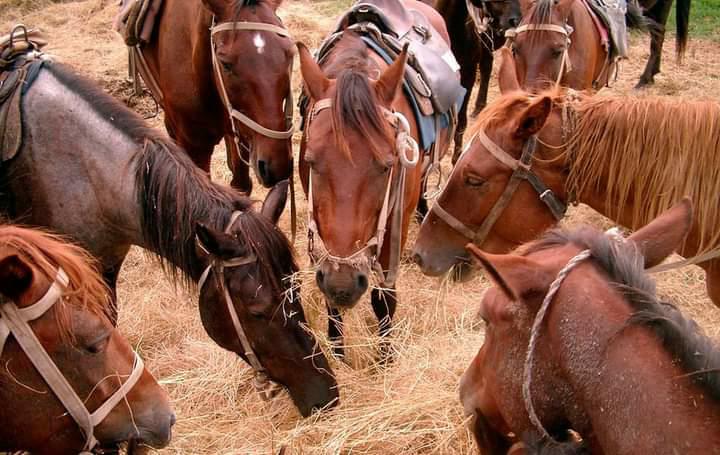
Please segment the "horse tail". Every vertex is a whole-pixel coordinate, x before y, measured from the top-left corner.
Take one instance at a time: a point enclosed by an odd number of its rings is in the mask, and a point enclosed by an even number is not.
[[[691,0],[676,0],[676,53],[678,61],[682,62],[686,49],[688,40],[688,36]]]
[[[653,21],[644,16],[641,8],[637,2],[632,0],[627,2],[626,23],[629,28],[639,30],[645,32],[649,31],[652,27]]]

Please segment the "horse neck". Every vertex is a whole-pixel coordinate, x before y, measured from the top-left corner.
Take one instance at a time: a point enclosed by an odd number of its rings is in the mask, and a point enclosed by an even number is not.
[[[549,332],[551,351],[559,353],[558,366],[572,393],[572,401],[566,404],[566,419],[570,421],[571,427],[590,439],[590,444],[602,447],[603,453],[664,453],[667,447],[686,447],[692,453],[708,453],[720,443],[720,432],[715,424],[720,406],[689,381],[683,370],[675,364],[656,336],[648,328],[634,327],[619,331],[631,313],[628,303],[601,277],[592,281],[571,273],[556,296],[546,327],[555,327]],[[573,289],[583,289],[582,297],[572,293]]]
[[[583,3],[586,0],[576,0],[572,4],[568,22],[574,30],[571,36],[571,45],[569,51],[569,57],[573,67],[572,71],[568,73],[564,80],[564,85],[579,90],[593,89],[593,81],[599,77],[606,63],[607,54],[602,45],[599,33],[586,7]],[[607,75],[599,82],[603,85],[607,80]]]

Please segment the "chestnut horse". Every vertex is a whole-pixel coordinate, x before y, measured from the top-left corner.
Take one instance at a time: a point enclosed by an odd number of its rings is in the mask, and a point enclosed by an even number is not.
[[[460,66],[461,83],[467,91],[463,104],[458,113],[458,122],[454,139],[453,164],[457,159],[462,149],[464,133],[467,126],[467,112],[472,90],[479,76],[479,87],[472,115],[476,116],[486,105],[490,79],[494,59],[493,52],[505,44],[505,31],[518,25],[521,19],[520,0],[435,0],[435,7],[443,17],[450,37],[452,50]],[[480,24],[476,23],[470,14],[468,2],[479,12]]]
[[[690,101],[665,97],[587,96],[575,92],[549,91],[536,96],[520,91],[518,82],[512,78],[512,59],[503,59],[500,78],[503,95],[485,110],[476,124],[477,135],[456,166],[443,192],[422,224],[415,247],[414,258],[426,274],[439,275],[449,270],[454,263],[468,261],[464,246],[469,240],[487,251],[502,253],[536,237],[563,217],[567,204],[584,203],[620,224],[635,229],[652,219],[680,198],[688,194],[697,208],[698,217],[679,252],[706,270],[708,294],[716,305],[720,305],[720,261],[716,258],[720,243],[720,207],[717,203],[720,181],[717,176],[720,142],[720,105],[711,101]]]
[[[91,257],[79,247],[64,243],[56,236],[28,229],[5,225],[0,228],[0,361],[3,365],[0,376],[0,451],[31,451],[36,454],[73,453],[98,449],[113,450],[121,442],[129,441],[130,453],[141,444],[161,449],[169,443],[175,418],[167,395],[147,370],[128,342],[111,323],[106,314],[109,303],[109,291],[92,265]]]
[[[294,50],[293,43],[275,12],[282,0],[164,0],[154,38],[141,50],[147,65],[161,92],[155,95],[165,112],[165,124],[168,132],[202,169],[209,173],[213,147],[224,137],[228,154],[228,165],[233,173],[232,186],[250,194],[252,187],[248,165],[253,167],[261,183],[267,187],[292,176],[292,103],[290,77]]]
[[[194,165],[185,152],[156,130],[148,127],[138,115],[88,81],[58,63],[46,62],[22,100],[26,133],[22,149],[13,160],[2,164],[0,177],[5,215],[26,225],[45,226],[72,237],[99,259],[101,271],[114,294],[117,276],[131,245],[138,245],[156,256],[172,279],[192,291],[199,287],[199,311],[205,329],[215,342],[245,359],[255,369],[257,384],[265,390],[270,386],[267,377],[285,386],[303,415],[338,402],[337,382],[314,337],[304,327],[306,321],[298,294],[291,292],[291,276],[298,270],[288,241],[275,224],[284,207],[288,183],[280,184],[269,193],[260,214],[252,209],[253,201],[228,187],[212,183],[207,175]]]
[[[516,61],[518,78],[522,87],[530,91],[536,91],[556,82],[578,90],[599,89],[607,85],[610,78],[615,74],[616,64],[611,59],[595,22],[600,20],[586,2],[594,0],[538,0],[522,2],[523,16],[520,26],[507,32],[509,46]],[[641,86],[652,82],[652,76],[658,72],[664,34],[664,25],[667,15],[658,23],[655,15],[649,13],[647,18],[643,17],[642,12],[633,1],[628,1],[626,16],[628,27],[650,31],[652,43],[648,68],[637,86]],[[678,22],[678,59],[682,58],[687,42],[687,20],[683,25]],[[687,9],[689,14],[689,0],[678,0],[678,18],[682,15],[681,10]],[[672,4],[672,0],[658,0],[668,7]]]
[[[370,278],[377,277],[379,282],[371,291],[371,304],[380,324],[380,336],[388,335],[397,303],[395,284],[401,252],[405,242],[410,221],[421,194],[424,150],[417,151],[418,133],[415,119],[407,98],[401,94],[407,56],[405,49],[390,66],[372,52],[356,33],[346,30],[320,66],[303,44],[298,45],[304,86],[310,100],[306,113],[306,124],[301,144],[299,172],[309,203],[309,252],[317,268],[316,282],[326,298],[330,311],[329,333],[336,346],[336,354],[342,355],[339,309],[353,307],[370,286]],[[449,40],[441,16],[429,6],[414,0],[404,0],[403,5],[425,14],[445,40]],[[446,128],[438,139],[441,152],[446,150],[449,138]]]
[[[531,453],[653,454],[718,453],[720,442],[720,349],[674,306],[657,300],[654,283],[644,270],[659,263],[681,245],[691,225],[691,205],[687,199],[623,241],[587,227],[572,231],[552,230],[541,239],[522,248],[519,253],[496,255],[482,252],[472,245],[468,246],[495,284],[484,296],[478,311],[487,324],[484,344],[461,379],[460,396],[465,412],[473,418],[472,428],[482,454],[506,454],[511,444],[521,454],[518,439],[535,440]]]

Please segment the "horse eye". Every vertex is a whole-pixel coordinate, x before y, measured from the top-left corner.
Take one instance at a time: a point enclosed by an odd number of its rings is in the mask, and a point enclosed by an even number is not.
[[[465,184],[469,186],[475,187],[479,187],[483,186],[486,182],[486,180],[482,178],[473,175],[469,175],[465,177]]]
[[[551,54],[553,58],[558,58],[563,54],[564,50],[564,48],[554,48],[553,50],[552,48]]]
[[[91,354],[99,354],[105,350],[108,344],[109,340],[109,335],[98,340],[91,344],[85,347],[86,351]]]
[[[232,72],[233,65],[230,63],[220,60],[219,59],[220,64],[224,71],[229,73]]]

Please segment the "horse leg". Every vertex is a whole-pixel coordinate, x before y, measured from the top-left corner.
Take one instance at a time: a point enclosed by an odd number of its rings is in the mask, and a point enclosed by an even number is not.
[[[330,307],[328,307],[328,313],[329,317],[328,322],[328,334],[332,349],[333,355],[337,358],[343,360],[345,359],[344,343],[343,339],[342,324],[342,317],[338,309]]]
[[[182,131],[194,131],[194,128],[185,129],[176,126],[170,115],[166,113],[165,122],[165,126],[169,136],[185,151],[195,164],[209,175],[211,159],[214,147],[215,141],[209,140],[202,143],[193,142],[192,139],[185,134],[182,134]]]
[[[467,111],[471,93],[476,79],[478,63],[476,56],[466,56],[460,64],[461,84],[467,91],[461,107],[458,113],[458,123],[455,131],[454,144],[454,149],[452,159],[452,165],[456,163],[462,150],[463,142],[463,135],[467,126]]]
[[[661,0],[654,5],[651,9],[647,11],[646,16],[656,22],[656,28],[651,29],[650,55],[644,71],[640,78],[636,88],[641,88],[654,83],[654,75],[658,74],[660,70],[662,51],[665,35],[665,27],[672,5],[672,0]]]
[[[475,117],[483,110],[487,103],[487,99],[490,79],[491,75],[494,58],[492,53],[486,47],[482,46],[480,49],[481,55],[479,61],[480,82],[479,89],[474,110],[472,116]]]
[[[379,324],[379,334],[381,338],[379,349],[379,357],[381,363],[387,363],[392,357],[388,336],[392,327],[392,320],[396,311],[397,301],[397,294],[395,288],[389,289],[373,289],[371,295],[371,304]]]
[[[116,288],[118,276],[121,268],[122,260],[118,265],[105,268],[102,272],[103,279],[108,287],[110,294],[110,304],[107,310],[107,314],[113,326],[117,327],[118,315],[117,291]]]
[[[224,135],[227,153],[227,164],[233,175],[231,186],[236,189],[249,195],[251,194],[253,184],[250,176],[248,162],[250,154],[245,151],[237,150],[233,136],[230,134]],[[241,155],[244,151],[245,155]]]

